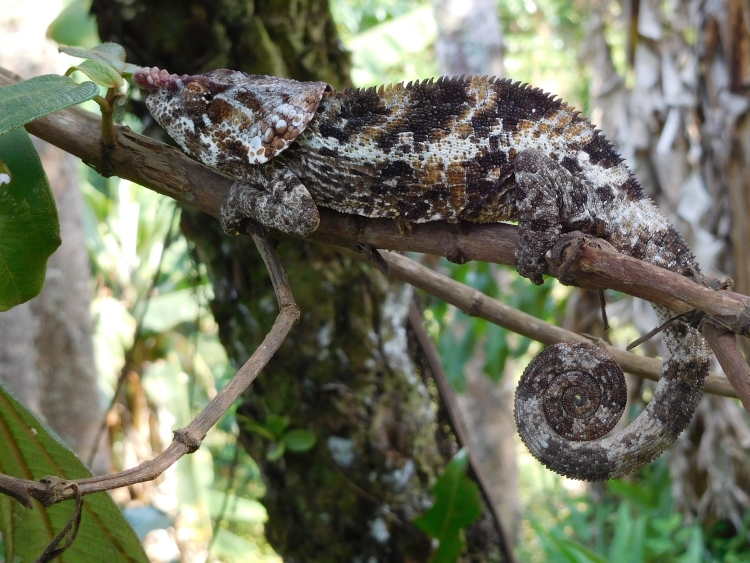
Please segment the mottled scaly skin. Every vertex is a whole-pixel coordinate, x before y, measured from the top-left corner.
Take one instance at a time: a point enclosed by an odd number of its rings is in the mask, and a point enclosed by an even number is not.
[[[685,242],[643,192],[615,150],[592,125],[560,100],[541,91],[503,79],[471,78],[443,79],[336,93],[323,83],[306,83],[223,70],[197,76],[176,76],[157,69],[145,69],[135,74],[135,82],[151,91],[146,103],[154,116],[188,153],[238,179],[221,213],[226,231],[239,232],[246,217],[286,232],[304,235],[318,227],[317,205],[367,217],[388,217],[408,223],[466,220],[476,222],[519,221],[520,232],[515,264],[521,274],[541,284],[546,254],[563,232],[578,230],[604,238],[620,251],[687,276],[699,275],[699,268]],[[600,480],[626,474],[652,461],[667,448],[687,425],[700,398],[708,366],[708,348],[698,332],[683,323],[672,323],[664,332],[664,369],[653,400],[634,422],[616,435],[603,438],[605,431],[589,429],[588,423],[611,418],[589,407],[599,407],[609,383],[596,383],[587,391],[580,382],[593,380],[588,376],[571,378],[571,357],[598,358],[598,353],[570,349],[569,343],[543,355],[523,376],[516,398],[516,417],[520,434],[532,453],[550,468],[575,479]],[[546,376],[563,405],[552,409],[537,397]],[[563,371],[562,379],[537,374],[549,368]],[[672,316],[671,311],[655,307],[662,322]],[[571,391],[560,390],[561,381],[575,381]],[[573,440],[565,429],[575,428]]]

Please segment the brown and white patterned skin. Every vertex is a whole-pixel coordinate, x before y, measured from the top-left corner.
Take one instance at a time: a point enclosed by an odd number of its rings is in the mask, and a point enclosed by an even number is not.
[[[475,222],[518,221],[521,235],[516,251],[516,269],[535,283],[542,283],[546,254],[562,233],[577,230],[603,237],[622,252],[688,276],[699,276],[699,268],[685,242],[647,197],[612,146],[593,126],[559,99],[519,83],[476,77],[431,80],[383,87],[336,92],[324,83],[306,83],[221,70],[198,76],[177,76],[158,69],[143,69],[134,75],[134,81],[151,92],[146,102],[152,114],[186,152],[238,179],[222,209],[222,223],[228,232],[240,232],[247,217],[288,233],[306,235],[318,227],[317,205],[367,217],[389,217],[407,223],[465,220]],[[674,322],[663,333],[665,348],[663,371],[653,399],[636,421],[614,436],[602,437],[604,431],[581,430],[575,437],[595,438],[581,443],[558,434],[553,428],[582,428],[582,418],[601,419],[610,415],[584,413],[577,405],[584,395],[579,377],[565,376],[552,386],[552,393],[568,398],[560,409],[550,409],[534,394],[543,387],[525,375],[516,396],[516,418],[520,434],[532,453],[552,470],[577,479],[602,480],[626,474],[652,461],[667,448],[687,425],[700,398],[708,366],[708,348],[696,329]],[[570,355],[592,359],[599,354],[564,345],[540,357],[541,366],[569,372]],[[672,316],[668,309],[655,308],[662,322]],[[560,390],[560,383],[574,380],[573,391]],[[596,388],[589,396],[601,396]]]

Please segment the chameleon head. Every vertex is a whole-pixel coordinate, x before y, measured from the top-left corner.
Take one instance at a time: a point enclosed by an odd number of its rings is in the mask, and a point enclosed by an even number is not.
[[[301,82],[273,77],[253,75],[225,69],[215,70],[202,75],[175,75],[155,67],[140,69],[133,74],[135,84],[150,91],[145,103],[152,115],[184,150],[207,164],[239,178],[243,166],[266,162],[287,148],[305,128],[313,117],[325,91],[332,89],[328,84],[320,82]]]

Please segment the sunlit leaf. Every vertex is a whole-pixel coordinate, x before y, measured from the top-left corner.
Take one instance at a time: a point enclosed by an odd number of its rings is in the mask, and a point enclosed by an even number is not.
[[[87,47],[92,46],[99,42],[96,20],[90,13],[90,2],[82,0],[73,0],[64,8],[47,29],[47,35],[57,43]]]
[[[194,321],[201,314],[201,308],[196,301],[194,289],[185,289],[156,295],[150,299],[148,308],[143,320],[144,329],[155,332],[164,332],[182,323]]]
[[[119,73],[110,65],[97,60],[86,60],[72,67],[65,74],[70,74],[73,70],[77,70],[87,75],[93,81],[98,84],[107,88],[118,88],[124,84],[124,81]]]
[[[606,559],[587,547],[580,543],[570,539],[561,537],[551,537],[557,548],[559,553],[572,563],[611,563],[611,561],[624,561],[619,556],[613,560]]]
[[[216,519],[221,515],[223,519],[228,521],[254,523],[266,523],[268,516],[266,508],[258,501],[240,497],[212,489],[207,489],[207,500],[210,512],[212,518]]]
[[[115,43],[104,43],[89,49],[84,49],[79,47],[67,46],[61,46],[59,50],[71,56],[86,59],[94,60],[113,67],[118,72],[124,74],[131,74],[139,67],[125,62],[126,53],[123,47]]]

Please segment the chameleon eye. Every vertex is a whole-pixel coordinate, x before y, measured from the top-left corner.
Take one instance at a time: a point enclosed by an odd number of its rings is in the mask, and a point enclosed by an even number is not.
[[[180,95],[181,96],[182,104],[188,114],[192,117],[199,117],[206,113],[214,95],[202,84],[196,81],[186,84]]]

